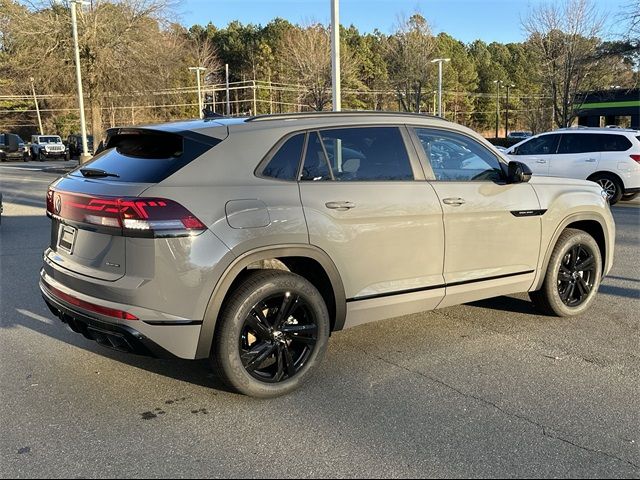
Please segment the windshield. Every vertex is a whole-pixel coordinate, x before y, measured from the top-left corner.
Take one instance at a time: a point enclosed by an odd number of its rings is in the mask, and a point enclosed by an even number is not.
[[[38,143],[42,144],[61,143],[61,138],[57,136],[48,136],[44,137],[39,137]]]

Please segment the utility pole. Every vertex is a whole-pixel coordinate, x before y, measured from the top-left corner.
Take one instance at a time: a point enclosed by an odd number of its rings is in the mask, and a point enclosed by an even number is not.
[[[44,135],[41,118],[39,107],[35,91],[34,82],[34,78],[30,77],[34,101],[36,109],[39,127],[40,135]]]
[[[332,89],[333,111],[341,111],[341,101],[340,48],[339,0],[331,0],[331,20],[332,24],[331,29],[331,49],[332,71]]]
[[[230,97],[229,76],[229,65],[225,64],[226,89],[226,116],[230,116],[231,112],[230,107]]]
[[[81,72],[77,23],[76,5],[82,6],[84,2],[81,0],[70,0],[71,15],[74,44],[75,61],[76,71],[76,77],[78,93],[78,99],[80,114],[80,119],[82,142],[82,152],[80,156],[80,165],[88,161],[90,157],[88,152],[87,133],[84,106]]]
[[[201,91],[200,71],[201,72],[207,71],[205,67],[202,67],[189,67],[189,71],[196,71],[197,81],[198,96],[199,116],[201,118],[203,118],[203,101]]]
[[[257,116],[257,91],[256,80],[254,79],[252,84],[253,96],[253,110],[252,114]]]
[[[499,89],[503,82],[500,80],[495,80],[492,82],[496,84],[496,111],[495,132],[495,138],[497,139],[499,135]]]
[[[439,74],[438,79],[439,77],[438,90],[438,116],[442,118],[442,62],[449,62],[451,58],[438,58],[431,60],[431,63],[438,63],[439,67]]]
[[[513,84],[507,84],[506,87],[507,91],[506,96],[505,126],[505,139],[507,138],[509,125],[509,96],[510,88],[514,88],[516,86]]]

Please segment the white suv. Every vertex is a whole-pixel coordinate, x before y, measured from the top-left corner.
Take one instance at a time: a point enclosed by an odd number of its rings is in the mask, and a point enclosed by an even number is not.
[[[69,160],[69,152],[67,148],[63,143],[61,137],[57,135],[32,135],[31,146],[30,148],[32,160],[36,160],[43,161],[51,158],[58,159]]]
[[[614,204],[620,200],[631,200],[640,194],[640,130],[578,127],[562,129],[534,136],[515,145],[506,150],[507,155],[528,165],[535,175],[586,179],[598,182],[608,194],[610,203]]]

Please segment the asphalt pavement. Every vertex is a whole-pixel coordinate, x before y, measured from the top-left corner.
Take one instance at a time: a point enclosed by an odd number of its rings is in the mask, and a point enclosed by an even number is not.
[[[0,185],[5,205],[0,234],[0,477],[160,477],[171,478],[196,477],[507,477],[638,478],[640,469],[640,201],[613,207],[617,225],[616,263],[589,312],[580,318],[561,319],[537,315],[526,295],[513,295],[362,326],[332,335],[326,359],[314,378],[298,392],[276,400],[258,401],[228,391],[212,376],[206,361],[156,360],[110,351],[70,331],[48,312],[38,292],[38,275],[51,226],[43,211],[46,186],[57,177],[47,168],[61,166],[60,162],[0,164]]]

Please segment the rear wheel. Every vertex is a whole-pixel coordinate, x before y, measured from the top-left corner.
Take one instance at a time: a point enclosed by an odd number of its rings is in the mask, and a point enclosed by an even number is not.
[[[529,294],[536,307],[546,314],[563,317],[578,315],[587,310],[593,301],[600,284],[602,273],[602,260],[599,247],[595,240],[587,233],[581,230],[567,229],[561,234],[550,258],[542,288],[538,291]]]
[[[231,295],[221,315],[214,340],[212,358],[216,371],[226,383],[241,393],[258,398],[271,398],[289,393],[301,386],[319,365],[326,350],[330,328],[329,316],[323,298],[316,288],[305,278],[288,272],[271,270],[262,270],[250,274]]]
[[[623,201],[631,201],[638,197],[640,194],[640,193],[633,193],[631,194],[623,195],[621,199]]]
[[[623,191],[622,185],[619,179],[612,175],[606,174],[599,174],[589,179],[599,184],[607,194],[610,205],[614,205],[621,199]]]

